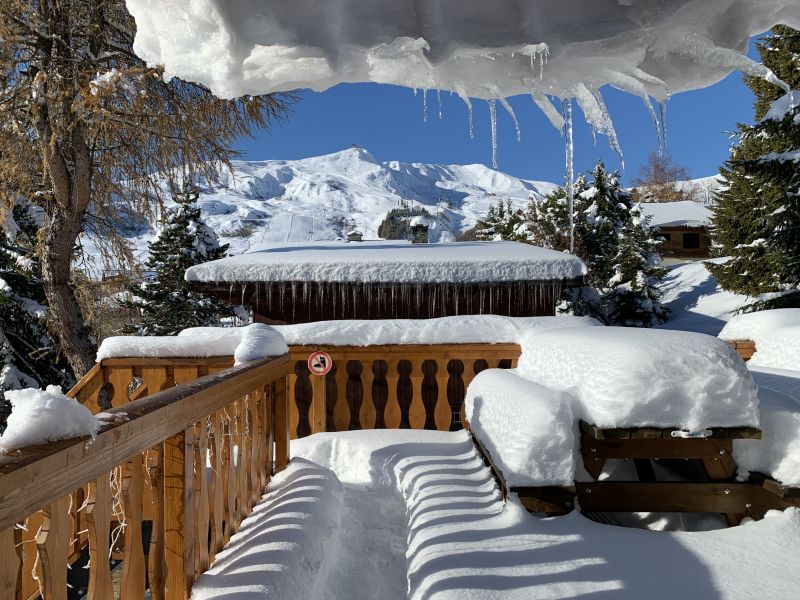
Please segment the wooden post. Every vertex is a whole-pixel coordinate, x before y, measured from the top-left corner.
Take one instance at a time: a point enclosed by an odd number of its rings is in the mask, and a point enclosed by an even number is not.
[[[342,355],[336,362],[336,370],[335,374],[336,388],[336,402],[334,406],[333,413],[334,426],[336,431],[346,431],[349,429],[350,417],[350,410],[347,398],[347,387],[349,376],[347,369],[348,361],[346,356]]]
[[[402,416],[397,390],[399,380],[398,363],[398,359],[394,357],[386,357],[387,366],[386,379],[388,391],[387,401],[384,411],[384,422],[386,427],[396,429],[400,427]]]
[[[166,585],[166,572],[164,538],[164,480],[163,457],[163,444],[149,452],[148,474],[153,498],[152,507],[152,530],[148,558],[148,575],[152,600],[164,600],[164,589]]]
[[[436,367],[437,397],[434,412],[434,419],[437,430],[444,431],[449,431],[452,421],[453,416],[447,392],[447,387],[449,378],[448,369],[448,360],[436,360]]]
[[[422,397],[422,385],[424,378],[423,366],[424,358],[416,358],[411,360],[411,371],[410,376],[412,392],[412,396],[409,408],[409,421],[411,429],[424,429],[426,422],[426,412]]]
[[[14,526],[0,531],[0,566],[0,597],[10,600],[18,600],[22,595],[20,571],[22,565],[20,544],[21,538],[19,531]]]

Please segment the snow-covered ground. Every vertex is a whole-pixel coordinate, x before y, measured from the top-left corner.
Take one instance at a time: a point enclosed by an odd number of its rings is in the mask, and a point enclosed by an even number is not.
[[[692,331],[716,336],[739,308],[748,303],[748,297],[722,290],[703,262],[699,261],[673,266],[659,287],[663,294],[662,301],[671,311],[667,320],[661,327],[668,329]],[[712,259],[712,263],[725,259]]]
[[[226,598],[382,599],[423,598],[464,600],[598,597],[620,599],[699,598],[792,598],[800,584],[800,510],[794,509],[734,528],[697,532],[666,532],[616,527],[595,523],[577,513],[550,519],[529,515],[513,496],[504,504],[493,479],[465,432],[399,431],[370,431],[315,435],[292,443],[293,460],[288,469],[274,480],[267,495],[208,573],[198,579],[192,595],[195,600]]]

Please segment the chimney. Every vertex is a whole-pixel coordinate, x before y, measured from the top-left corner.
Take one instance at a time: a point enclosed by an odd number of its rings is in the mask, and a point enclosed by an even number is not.
[[[417,244],[428,244],[428,237],[429,225],[424,216],[419,215],[414,217],[410,220],[409,227],[410,225],[411,239],[412,243]]]

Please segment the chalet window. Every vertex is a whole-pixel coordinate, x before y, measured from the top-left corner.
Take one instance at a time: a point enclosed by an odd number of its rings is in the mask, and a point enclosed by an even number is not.
[[[700,237],[699,233],[683,233],[683,249],[700,249]]]
[[[671,242],[671,233],[659,233],[658,236],[662,238],[666,242]]]

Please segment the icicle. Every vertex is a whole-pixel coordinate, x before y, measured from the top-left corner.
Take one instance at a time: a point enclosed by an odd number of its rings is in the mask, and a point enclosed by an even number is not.
[[[659,103],[661,122],[663,149],[662,154],[666,152],[668,143],[667,140],[667,108],[666,104],[667,100],[664,100]]]
[[[497,158],[497,131],[496,108],[496,101],[492,99],[488,101],[489,105],[491,132],[492,154],[492,166],[494,169],[498,169]]]
[[[425,123],[427,123],[428,117],[428,112],[427,89],[424,89],[422,94],[423,102],[423,119]]]
[[[564,121],[563,117],[553,105],[551,101],[541,92],[534,89],[531,93],[531,97],[534,102],[545,115],[554,127],[559,131],[563,131],[564,125]]]
[[[440,120],[443,118],[442,113],[442,105],[441,98],[440,89],[437,88],[436,91],[437,100],[438,112],[438,117]]]
[[[507,99],[501,96],[500,101],[501,103],[511,117],[515,127],[516,133],[517,143],[521,142],[521,131],[520,126],[513,109]]]
[[[574,221],[573,208],[574,200],[573,177],[573,135],[572,112],[572,104],[571,97],[563,101],[563,106],[565,125],[565,136],[566,182],[566,187],[568,210],[569,229],[570,253],[574,253]]]
[[[470,139],[474,139],[473,114],[472,103],[468,95],[462,85],[456,83],[454,86],[457,93],[467,107],[468,114],[468,118],[469,132]]]

